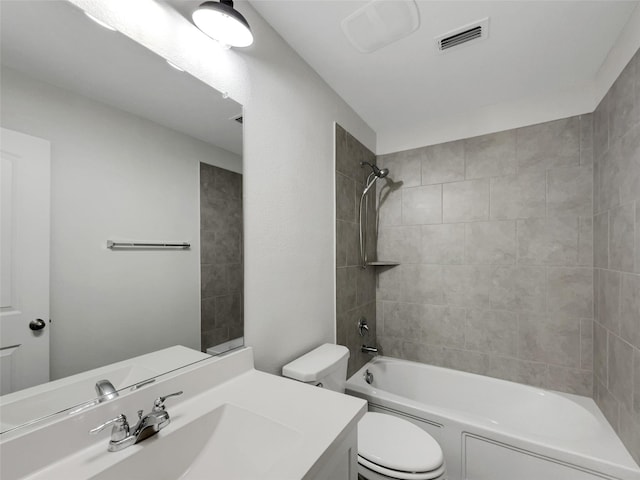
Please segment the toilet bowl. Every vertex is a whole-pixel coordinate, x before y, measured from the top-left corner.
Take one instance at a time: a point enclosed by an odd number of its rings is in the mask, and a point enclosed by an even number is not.
[[[367,412],[358,424],[358,475],[366,480],[446,480],[445,464],[442,449],[434,438],[422,429],[406,420],[387,414]],[[324,344],[283,367],[283,376],[289,378],[343,393],[346,378],[349,350],[344,346],[329,344]]]

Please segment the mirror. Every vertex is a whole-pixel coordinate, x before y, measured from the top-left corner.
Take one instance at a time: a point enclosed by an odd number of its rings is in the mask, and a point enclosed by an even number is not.
[[[95,399],[95,381],[106,377],[118,389],[145,384],[145,380],[243,344],[242,184],[242,107],[118,32],[99,26],[74,5],[61,1],[3,2],[1,23],[2,229],[2,277],[0,341],[2,431]],[[40,409],[25,409],[29,399]],[[9,419],[10,407],[17,411],[15,418]]]

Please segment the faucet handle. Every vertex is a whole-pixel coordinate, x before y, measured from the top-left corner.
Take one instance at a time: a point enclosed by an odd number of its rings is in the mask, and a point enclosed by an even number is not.
[[[159,397],[155,399],[154,404],[152,411],[160,411],[164,409],[164,403],[167,398],[180,395],[184,392],[183,391],[179,391],[163,396]]]
[[[112,440],[121,440],[129,435],[129,425],[126,417],[124,414],[120,414],[120,415],[107,421],[101,425],[90,430],[89,433],[93,435],[99,433],[109,425],[113,425],[112,436]]]

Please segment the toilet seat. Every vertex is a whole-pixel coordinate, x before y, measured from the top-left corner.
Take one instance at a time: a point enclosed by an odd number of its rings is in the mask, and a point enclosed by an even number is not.
[[[445,471],[445,466],[443,465],[437,469],[427,472],[416,473],[410,472],[404,472],[395,470],[391,470],[368,461],[362,457],[358,455],[359,470],[363,468],[377,474],[375,477],[370,476],[366,477],[372,480],[379,478],[399,480],[437,480],[441,478]]]
[[[372,412],[367,412],[358,424],[358,460],[361,466],[381,475],[396,479],[409,480],[429,480],[439,478],[444,472],[444,459],[442,450],[437,442],[426,432],[410,422],[391,415]]]

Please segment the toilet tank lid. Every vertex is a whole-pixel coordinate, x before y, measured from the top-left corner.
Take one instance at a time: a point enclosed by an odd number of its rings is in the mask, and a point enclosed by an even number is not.
[[[349,351],[347,347],[341,345],[329,344],[323,344],[310,352],[287,364],[283,367],[282,372],[283,376],[300,381],[307,382],[317,381],[324,377],[337,367],[342,360],[349,357]]]

